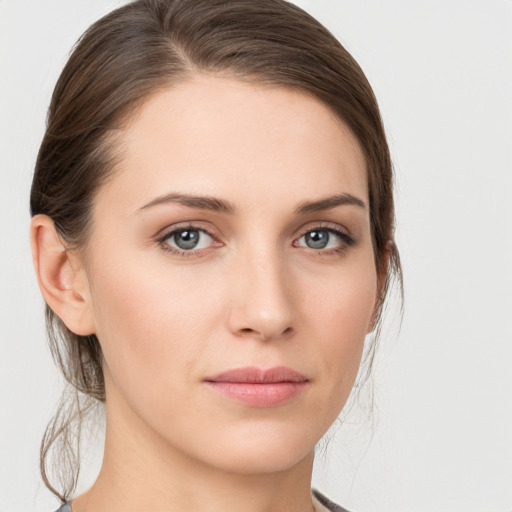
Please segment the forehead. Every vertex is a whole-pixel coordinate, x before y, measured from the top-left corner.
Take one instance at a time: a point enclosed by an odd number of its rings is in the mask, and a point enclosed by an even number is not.
[[[123,203],[127,206],[142,204],[163,193],[174,191],[223,196],[235,198],[248,204],[264,197],[272,197],[275,201],[312,199],[335,193],[351,193],[367,200],[367,185],[365,160],[357,140],[345,124],[322,102],[303,92],[289,88],[246,83],[237,80],[206,75],[199,75],[190,80],[157,92],[144,103],[119,134],[121,157],[114,178],[105,188],[104,194],[112,193],[112,189],[123,195]]]

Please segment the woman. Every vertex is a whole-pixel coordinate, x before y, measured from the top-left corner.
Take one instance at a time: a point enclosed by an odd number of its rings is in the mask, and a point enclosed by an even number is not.
[[[40,148],[31,194],[31,239],[37,278],[47,305],[47,321],[54,354],[68,382],[79,392],[72,408],[63,405],[42,441],[41,464],[45,484],[74,512],[125,510],[271,510],[280,511],[343,510],[310,487],[315,446],[342,410],[358,372],[367,333],[376,334],[389,282],[401,273],[393,235],[392,172],[387,144],[375,98],[360,68],[333,36],[301,9],[281,0],[138,0],[115,11],[94,24],[79,41],[58,82],[51,103],[46,134]],[[70,501],[76,481],[77,451],[71,450],[73,425],[98,401],[106,404],[106,439],[103,465],[93,488]],[[57,463],[67,479],[59,490],[47,474],[49,449],[68,447]],[[375,338],[366,355],[371,362]]]

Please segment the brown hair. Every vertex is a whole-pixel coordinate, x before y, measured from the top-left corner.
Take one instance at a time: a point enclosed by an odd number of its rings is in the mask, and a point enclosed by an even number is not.
[[[323,101],[349,126],[362,147],[367,162],[371,229],[377,270],[386,273],[376,327],[378,333],[383,302],[392,279],[401,277],[398,252],[394,244],[393,178],[389,151],[377,103],[371,88],[358,64],[327,29],[300,8],[283,0],[137,0],[110,13],[92,25],[78,41],[56,85],[50,105],[46,131],[38,154],[30,201],[32,215],[45,214],[52,218],[61,237],[72,247],[84,248],[91,218],[92,198],[112,172],[116,158],[115,133],[142,103],[157,90],[186,79],[195,72],[223,73],[241,80],[297,88]],[[46,431],[41,446],[41,472],[45,485],[63,501],[69,498],[78,481],[80,428],[83,415],[96,403],[105,401],[100,345],[96,336],[79,336],[71,333],[47,305],[46,316],[51,351],[74,395],[71,400],[64,398]],[[62,492],[49,482],[49,449],[57,452]],[[375,338],[367,354],[370,364],[375,352]]]

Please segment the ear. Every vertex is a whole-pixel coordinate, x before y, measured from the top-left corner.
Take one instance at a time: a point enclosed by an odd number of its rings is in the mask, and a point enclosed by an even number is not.
[[[382,263],[379,270],[377,268],[377,281],[376,300],[367,333],[371,333],[374,329],[376,324],[379,311],[384,301],[384,295],[389,265],[393,250],[393,241],[389,239],[386,244],[382,258]]]
[[[77,254],[65,246],[55,227],[53,220],[45,215],[37,215],[32,218],[30,230],[30,237],[33,261],[39,286],[46,302],[49,306],[73,333],[84,336],[95,333],[88,279]]]

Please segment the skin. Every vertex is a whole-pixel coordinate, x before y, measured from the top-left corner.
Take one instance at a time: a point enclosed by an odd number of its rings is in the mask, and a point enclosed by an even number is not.
[[[73,512],[134,511],[312,511],[310,488],[315,445],[337,417],[349,395],[359,367],[365,335],[371,330],[378,288],[370,230],[365,161],[354,135],[324,104],[309,96],[286,88],[255,85],[215,76],[197,75],[190,80],[159,92],[149,99],[119,134],[122,157],[112,180],[101,188],[94,200],[93,223],[84,258],[63,249],[48,217],[35,216],[31,229],[36,270],[46,300],[73,332],[98,335],[104,356],[107,426],[104,462],[95,485],[73,502]],[[205,386],[204,378],[244,365],[265,368],[285,365],[305,375],[309,381],[300,395],[277,407],[253,407],[228,399]],[[230,203],[235,212],[215,211],[162,200],[166,194],[179,194],[213,197]],[[176,238],[163,236],[175,227],[202,229],[199,249],[177,252]],[[347,194],[364,204],[344,204],[303,214],[296,211],[304,203]],[[311,248],[305,234],[317,230],[329,237],[328,248]]]

